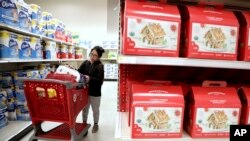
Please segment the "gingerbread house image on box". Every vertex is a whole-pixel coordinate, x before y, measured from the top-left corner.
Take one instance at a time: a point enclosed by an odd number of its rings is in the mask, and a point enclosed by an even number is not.
[[[216,129],[220,129],[225,128],[227,124],[228,118],[224,111],[215,111],[215,112],[211,114],[208,118],[209,128]]]
[[[170,119],[166,112],[163,110],[156,110],[150,114],[147,119],[149,127],[149,128],[158,129],[164,129],[169,127],[168,122]]]
[[[151,23],[147,25],[142,29],[140,34],[141,34],[143,42],[145,42],[150,45],[159,45],[163,44],[164,38],[166,34],[164,30],[159,23]]]
[[[204,37],[206,46],[209,46],[211,48],[223,48],[224,46],[225,41],[226,39],[225,35],[221,29],[222,28],[213,28],[208,31],[206,33]]]

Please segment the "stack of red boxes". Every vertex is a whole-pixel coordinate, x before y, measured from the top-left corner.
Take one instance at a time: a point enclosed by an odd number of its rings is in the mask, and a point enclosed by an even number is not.
[[[177,86],[162,85],[146,84],[132,84],[132,90],[133,96],[131,104],[131,117],[129,117],[131,121],[132,134],[132,138],[171,138],[182,137],[183,122],[184,108],[184,99],[181,87]]]
[[[241,119],[240,123],[244,125],[249,125],[250,123],[250,88],[248,87],[241,87],[243,88],[239,89],[238,94],[239,92],[239,95],[242,105]]]
[[[152,2],[146,1],[147,2],[139,1],[134,1],[128,0],[125,4],[124,22],[123,37],[123,46],[122,53],[125,54],[143,55],[160,56],[168,56],[179,57],[179,44],[181,21],[180,15],[177,6],[163,4],[163,3]]]
[[[235,12],[235,14],[237,17],[239,21],[240,25],[240,34],[241,36],[239,38],[239,60],[244,61],[250,61],[250,12]]]
[[[217,9],[213,8],[192,6],[186,6],[188,7],[182,6],[184,7],[179,7],[182,15],[182,31],[186,31],[183,34],[184,55],[185,57],[198,58],[216,59],[229,60],[237,60],[237,52],[238,40],[239,24],[236,17],[232,11]]]
[[[203,86],[193,86],[191,89],[192,93],[188,97],[185,114],[185,122],[184,126],[187,131],[191,137],[196,138],[210,138],[229,137],[229,131],[230,125],[238,125],[240,119],[241,105],[240,100],[234,87],[227,87],[225,82],[209,81],[204,81]]]

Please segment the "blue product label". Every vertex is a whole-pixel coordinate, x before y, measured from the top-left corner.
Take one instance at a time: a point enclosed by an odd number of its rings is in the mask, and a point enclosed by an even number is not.
[[[8,112],[12,112],[15,111],[16,105],[14,101],[14,99],[9,99],[7,104],[7,108]]]
[[[26,102],[25,93],[24,95],[24,90],[20,90],[16,91],[16,97],[17,105],[18,105],[22,104]]]
[[[29,20],[28,13],[23,12],[25,11],[20,11],[19,14],[19,27],[26,30],[29,30],[29,26],[30,22]]]
[[[32,58],[41,59],[43,58],[42,47],[41,43],[39,41],[37,44],[36,42],[35,49],[36,50],[32,50]]]
[[[5,89],[7,93],[7,98],[8,100],[11,99],[15,98],[15,94],[12,88],[7,88]]]
[[[30,59],[31,57],[31,53],[32,51],[29,43],[25,42],[23,42],[21,46],[21,49],[19,51],[19,59]]]
[[[16,111],[17,116],[17,120],[30,120],[29,110],[28,110],[27,106],[22,105],[18,105]]]
[[[18,14],[16,4],[11,0],[4,0],[0,1],[0,9],[1,13],[0,17],[0,21],[6,24],[11,26],[18,27]]]
[[[9,58],[14,59],[18,58],[18,46],[17,42],[13,39],[10,39],[9,42],[8,46],[4,45],[5,44],[0,44],[0,58]]]
[[[51,55],[51,51],[50,50],[46,50],[45,55],[46,60],[47,59],[51,59],[52,58]]]

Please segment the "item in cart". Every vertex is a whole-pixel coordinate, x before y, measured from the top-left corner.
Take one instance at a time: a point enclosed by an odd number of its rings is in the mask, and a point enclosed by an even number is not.
[[[212,138],[229,137],[229,131],[230,125],[237,125],[239,124],[241,105],[236,89],[233,87],[227,87],[225,82],[217,81],[205,81],[202,86],[194,86],[191,88],[192,93],[188,97],[186,109],[186,118],[184,123],[186,123],[184,126],[187,131],[191,137],[196,138],[206,138],[210,137]]]
[[[39,97],[42,98],[46,97],[45,93],[45,89],[40,87],[36,87],[36,90]]]
[[[240,121],[241,124],[245,125],[249,125],[250,123],[250,88],[248,87],[243,87],[239,89],[238,92],[241,102],[242,106]]]
[[[27,105],[27,104],[23,105],[17,105],[16,112],[16,114],[17,120],[26,121],[32,120],[30,118],[30,116],[29,111]]]
[[[180,27],[180,15],[177,6],[162,4],[160,3],[148,2],[126,1],[125,8],[125,20],[123,36],[123,48],[122,52],[125,54],[146,55],[157,56],[172,56],[176,57],[179,56],[179,49]],[[154,15],[158,15],[157,17]]]
[[[32,51],[31,58],[36,59],[43,59],[43,53],[42,49],[41,40],[37,38],[33,37],[31,37],[30,40],[30,44]]]
[[[45,44],[45,48],[44,46],[45,49],[45,53],[44,51],[45,57],[45,59],[56,59],[57,57],[57,55],[56,42],[52,41],[46,41]]]
[[[14,0],[1,0],[0,3],[0,22],[5,24],[8,25],[15,27],[18,27],[19,26],[18,22],[19,23],[18,11],[16,3],[18,3]]]
[[[2,30],[0,30],[0,60],[13,60],[18,59],[19,51],[18,53],[19,41],[20,39],[18,35],[14,33],[8,31]]]
[[[184,47],[183,52],[184,50],[184,56],[194,58],[218,59],[225,60],[237,60],[237,50],[239,25],[236,16],[231,11],[211,8],[203,7],[186,6],[182,6],[179,8],[183,15],[182,20],[184,30],[183,34],[183,38],[182,42]]]
[[[133,96],[131,109],[132,107],[131,119],[132,127],[131,125],[132,131],[132,138],[177,138],[182,136],[182,125],[184,110],[184,99],[181,87],[177,86],[158,85],[140,84],[132,84],[132,90]]]
[[[0,129],[8,125],[8,121],[5,115],[1,115],[0,113]]]
[[[18,35],[23,37],[20,38],[22,38],[22,42],[20,46],[19,47],[19,59],[31,59],[32,57],[32,53],[31,42],[31,38],[27,36]]]
[[[74,76],[77,83],[78,82],[79,82],[81,77],[80,73],[76,70],[70,68],[66,66],[61,65],[57,68],[56,73],[61,74],[69,74]]]
[[[75,50],[74,46],[68,46],[68,58],[71,59],[75,59]]]
[[[51,98],[56,98],[57,96],[56,90],[52,88],[48,88],[47,91],[48,97]]]
[[[61,55],[61,59],[67,59],[68,57],[68,45],[64,45],[63,43],[60,47]]]
[[[25,4],[27,3],[21,2],[16,2],[17,10],[18,8],[19,24],[19,28],[29,31],[31,31],[31,10],[29,6],[30,5]]]
[[[239,36],[239,42],[238,46],[239,52],[239,60],[244,61],[250,61],[250,12],[235,12],[236,17],[237,17],[240,24],[240,35],[242,36]]]

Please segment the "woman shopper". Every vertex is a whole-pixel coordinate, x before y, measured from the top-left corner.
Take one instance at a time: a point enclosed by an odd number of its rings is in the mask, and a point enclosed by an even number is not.
[[[99,125],[98,127],[99,117],[99,110],[101,99],[101,88],[103,83],[104,77],[104,67],[100,59],[101,58],[103,53],[104,53],[104,49],[103,48],[99,46],[95,46],[95,47],[91,49],[91,51],[89,55],[90,59],[83,62],[79,68],[78,71],[85,77],[86,81],[89,85],[89,94],[88,92],[89,98],[89,102],[87,106],[83,111],[82,114],[83,118],[83,122],[87,122],[88,115],[90,106],[91,106],[93,113],[94,125],[92,129],[92,133],[96,133],[98,131]]]

